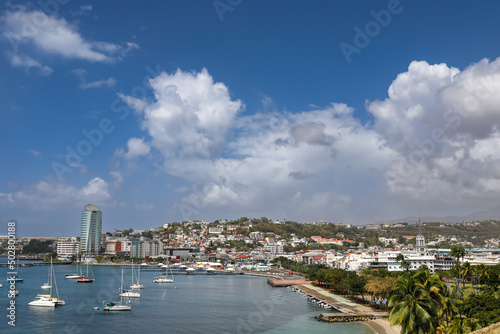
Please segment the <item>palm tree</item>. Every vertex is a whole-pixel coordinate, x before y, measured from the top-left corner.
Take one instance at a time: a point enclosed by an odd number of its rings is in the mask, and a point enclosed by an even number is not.
[[[409,269],[411,263],[407,260],[405,259],[401,261],[401,266],[404,270],[406,274],[407,273]]]
[[[459,284],[455,284],[451,286],[451,296],[453,296],[453,298],[461,300],[463,297],[463,289],[459,287],[461,286]]]
[[[419,270],[414,276],[415,280],[428,292],[430,298],[433,298],[440,303],[442,290],[445,288],[445,283],[441,279],[437,273],[431,275],[428,270]]]
[[[463,285],[464,289],[465,287],[465,285],[466,277],[470,275],[471,271],[471,266],[469,262],[464,262],[460,268],[460,273],[462,277]]]
[[[389,300],[389,305],[392,309],[389,314],[389,318],[391,325],[401,325],[403,334],[434,333],[435,328],[433,320],[437,319],[439,307],[438,302],[430,297],[428,291],[412,276],[404,275],[399,278]]]
[[[401,253],[399,253],[396,257],[395,261],[398,262],[402,261],[403,259],[404,261],[404,255]]]
[[[440,320],[445,320],[448,324],[456,312],[458,312],[456,305],[458,300],[454,299],[451,294],[446,283],[442,281],[440,276],[436,273],[431,275],[428,270],[419,269],[419,270],[414,276],[415,280],[428,292],[428,296],[438,303],[438,315],[434,321],[434,326],[437,332],[440,325]],[[441,328],[442,332],[445,329]]]
[[[476,330],[480,328],[480,325],[475,321],[471,319],[467,318],[463,319],[461,318],[457,318],[452,321],[450,326],[448,330],[448,334],[463,334],[471,332]]]
[[[470,270],[470,274],[472,286],[473,290],[475,294],[478,294],[478,275],[478,266],[471,266]]]
[[[484,278],[485,280],[490,277],[487,267],[483,264],[481,264],[476,268],[476,272],[479,277],[479,284],[481,287],[481,279]]]
[[[462,258],[465,256],[466,252],[463,246],[461,245],[454,245],[453,247],[452,245],[449,255],[452,256],[456,257],[456,260],[457,262],[456,266],[458,273],[459,278],[458,276],[459,282],[461,278],[460,273],[460,258]]]
[[[449,326],[452,319],[458,312],[458,307],[460,300],[456,298],[453,289],[448,286],[449,285],[444,284],[441,294],[442,299],[441,300],[441,304],[440,317],[446,321],[447,328]]]

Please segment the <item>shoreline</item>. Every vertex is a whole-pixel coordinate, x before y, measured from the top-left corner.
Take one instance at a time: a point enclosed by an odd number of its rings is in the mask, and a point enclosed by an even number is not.
[[[370,327],[373,332],[379,334],[401,334],[401,326],[391,326],[388,319],[388,311],[381,311],[371,306],[363,305],[349,305],[349,301],[339,300],[334,301],[323,298],[319,299],[325,300],[335,309],[346,316],[358,314],[362,316],[365,315],[371,315],[376,316],[374,320],[356,321]],[[293,287],[295,287],[317,298],[318,298],[317,293],[321,293],[324,297],[337,299],[328,295],[332,294],[339,297],[342,297],[320,286],[321,292],[317,290],[313,291],[305,285],[298,285]],[[340,310],[339,309],[339,305],[333,305],[341,303]],[[326,315],[328,313],[321,313]]]
[[[361,322],[363,323],[371,328],[375,333],[380,334],[400,334],[401,332],[401,327],[399,326],[390,326],[390,325],[389,321],[384,319],[385,318],[379,318],[381,319],[370,320],[365,322]]]

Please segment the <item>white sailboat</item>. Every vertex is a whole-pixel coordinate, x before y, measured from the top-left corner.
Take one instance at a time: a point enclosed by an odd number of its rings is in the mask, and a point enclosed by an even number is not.
[[[133,279],[134,273],[133,268],[133,260],[132,263],[132,284],[130,286],[131,289],[142,289],[146,287],[140,283],[140,274],[141,270],[140,265],[138,269],[137,282],[135,283],[133,283]]]
[[[48,273],[48,278],[47,282],[42,285],[41,288],[44,289],[50,289],[52,288],[51,277],[51,269],[53,268],[49,268]]]
[[[165,271],[165,275],[163,276],[158,276],[154,278],[153,283],[174,283],[173,273],[172,272],[171,268],[170,268],[171,274],[171,278],[169,278],[167,272],[169,268],[169,267],[166,267]]]
[[[135,298],[140,298],[140,290],[135,289],[131,290],[123,290],[122,287],[119,292],[119,295],[124,297]],[[134,275],[133,268],[132,266],[131,275],[131,282],[133,282]]]
[[[65,278],[68,279],[77,279],[81,277],[78,273],[78,261],[77,264],[76,273],[72,274],[65,274]]]
[[[131,305],[124,305],[123,302],[123,296],[120,296],[120,302],[107,302],[105,301],[103,302],[104,306],[103,311],[130,311],[132,307]],[[123,291],[123,268],[122,270],[122,274],[120,291]],[[130,301],[131,300],[126,301],[129,303]]]
[[[19,258],[17,258],[16,267],[16,275],[9,277],[8,278],[9,281],[15,281],[16,283],[19,282],[24,282],[24,278],[19,277],[20,272],[19,265]]]
[[[89,264],[87,261],[87,271],[86,276],[83,276],[83,272],[82,274],[76,281],[80,283],[91,283],[96,279],[92,278],[89,278]],[[91,268],[92,277],[93,275],[92,269]]]
[[[65,301],[59,299],[56,280],[53,269],[52,258],[51,260],[51,266],[49,282],[50,288],[50,294],[38,294],[33,302],[27,304],[31,306],[44,307],[48,307],[65,306]],[[57,298],[52,297],[52,282],[53,280],[56,291]]]

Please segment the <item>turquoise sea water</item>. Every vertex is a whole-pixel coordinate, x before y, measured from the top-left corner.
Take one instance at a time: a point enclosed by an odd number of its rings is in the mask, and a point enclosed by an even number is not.
[[[288,288],[272,288],[264,278],[241,275],[175,275],[175,284],[155,284],[150,281],[160,272],[141,271],[141,282],[147,286],[141,291],[141,299],[131,299],[132,311],[128,312],[106,313],[102,311],[102,301],[107,300],[119,300],[117,294],[121,278],[121,268],[117,266],[96,266],[92,267],[96,281],[90,284],[78,283],[74,280],[64,279],[64,274],[75,272],[75,266],[54,266],[60,299],[66,300],[66,306],[54,308],[31,307],[27,305],[36,295],[45,293],[40,287],[47,279],[48,266],[38,266],[22,268],[22,275],[25,279],[24,283],[18,283],[17,288],[20,292],[16,299],[16,326],[12,327],[7,324],[7,308],[9,304],[6,267],[0,268],[0,283],[4,284],[0,291],[0,301],[3,314],[0,318],[0,333],[7,333],[240,333],[244,334],[255,333],[314,333],[363,334],[374,333],[371,329],[361,323],[335,324],[319,322],[313,318],[324,310]],[[125,283],[130,284],[130,266],[125,269]],[[92,310],[97,305],[99,310]]]

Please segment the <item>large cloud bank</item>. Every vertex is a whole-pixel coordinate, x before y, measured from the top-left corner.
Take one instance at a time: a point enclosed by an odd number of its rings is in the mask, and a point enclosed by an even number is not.
[[[237,208],[246,212],[273,212],[276,216],[305,217],[310,216],[332,220],[365,217],[378,206],[395,199],[456,206],[471,203],[493,204],[500,191],[500,146],[499,138],[500,62],[485,59],[461,71],[445,64],[431,65],[424,61],[413,61],[406,72],[399,74],[388,89],[388,97],[383,100],[367,102],[367,111],[373,115],[373,122],[363,124],[353,116],[353,110],[345,104],[333,103],[329,106],[308,111],[243,114],[243,102],[230,98],[228,87],[215,81],[205,69],[196,74],[179,71],[172,74],[163,73],[149,82],[154,91],[154,101],[135,101],[130,97],[124,97],[139,112],[141,125],[150,137],[150,145],[162,154],[164,172],[183,178],[195,185],[181,202],[194,212],[218,208]]]

